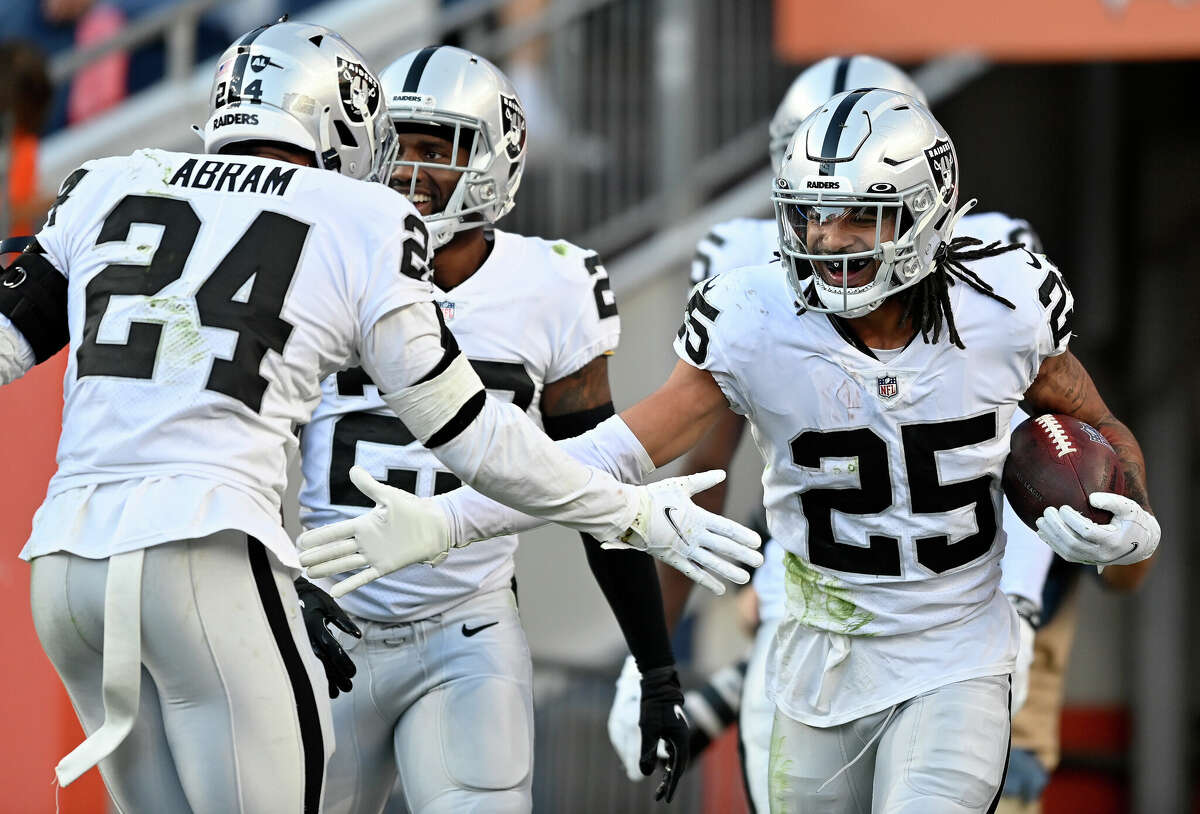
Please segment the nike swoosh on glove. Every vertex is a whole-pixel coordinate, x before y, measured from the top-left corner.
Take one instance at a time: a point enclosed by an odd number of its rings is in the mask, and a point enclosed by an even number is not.
[[[642,675],[639,726],[641,737],[639,767],[643,776],[650,776],[659,762],[659,742],[665,742],[667,757],[663,762],[664,772],[655,794],[655,800],[671,801],[680,778],[687,767],[690,756],[688,721],[683,711],[684,700],[675,666],[666,666],[649,670]]]
[[[1069,561],[1100,566],[1131,564],[1150,557],[1158,546],[1161,533],[1159,524],[1155,517],[1131,499],[1116,494],[1099,492],[1089,495],[1089,502],[1093,507],[1113,513],[1111,521],[1104,525],[1096,523],[1069,506],[1047,508],[1036,522],[1038,536],[1063,558]]]
[[[300,562],[311,578],[326,577],[352,570],[363,569],[333,585],[330,594],[339,597],[380,577],[417,562],[436,566],[445,559],[451,546],[449,523],[445,514],[436,504],[377,481],[363,467],[355,466],[348,471],[351,481],[364,494],[376,502],[375,507],[359,516],[308,531],[299,536]]]
[[[641,731],[639,727],[641,695],[640,676],[634,657],[628,655],[616,683],[616,691],[607,722],[607,728],[610,741],[622,764],[629,779],[635,782],[644,779],[640,769],[641,745]]]
[[[638,512],[630,528],[616,540],[602,541],[602,548],[632,548],[643,551],[675,568],[696,582],[719,595],[725,593],[725,585],[714,574],[738,585],[749,582],[750,574],[734,562],[756,567],[762,565],[761,540],[757,533],[725,517],[704,510],[691,501],[691,496],[725,480],[724,470],[712,471],[667,479],[642,486],[628,487],[637,503]]]
[[[309,639],[314,652],[323,664],[329,685],[329,698],[336,698],[340,692],[349,692],[352,688],[352,679],[356,672],[355,664],[332,635],[327,626],[332,624],[346,633],[360,639],[361,631],[353,621],[328,593],[300,576],[294,582],[302,608],[302,612]]]

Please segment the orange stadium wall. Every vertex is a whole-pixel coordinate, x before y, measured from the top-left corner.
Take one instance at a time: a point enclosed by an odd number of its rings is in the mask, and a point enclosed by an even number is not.
[[[807,62],[836,53],[872,53],[902,61],[915,61],[952,52],[974,51],[994,60],[1039,62],[1144,59],[1178,59],[1200,56],[1200,4],[1155,0],[1007,0],[1003,3],[955,0],[843,0],[837,3],[814,3],[803,0],[775,0],[775,44],[778,55],[786,61]]]
[[[4,427],[5,475],[0,495],[0,515],[6,552],[0,559],[0,618],[4,618],[4,668],[0,676],[0,718],[3,722],[5,749],[0,765],[1,811],[29,814],[104,814],[107,799],[98,772],[93,770],[56,795],[53,770],[59,759],[82,740],[83,734],[63,687],[36,639],[29,603],[29,566],[16,557],[28,535],[32,516],[44,497],[47,483],[55,468],[55,452],[60,431],[63,376],[68,358],[65,352],[37,367],[20,381],[0,389],[0,427]]]

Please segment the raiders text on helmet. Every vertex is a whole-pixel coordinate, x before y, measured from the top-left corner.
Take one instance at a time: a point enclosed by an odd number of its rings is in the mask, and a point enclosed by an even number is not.
[[[800,124],[783,159],[773,194],[782,255],[796,293],[811,310],[856,317],[872,311],[888,296],[916,284],[933,270],[936,251],[951,238],[958,192],[957,158],[949,135],[917,99],[891,90],[862,89],[835,95]],[[819,245],[817,237],[835,221],[852,223],[860,228],[874,226],[874,240],[867,245]],[[866,278],[873,263],[878,265],[874,274]]]
[[[869,55],[858,55],[849,57],[829,57],[814,64],[802,72],[792,83],[778,107],[769,125],[769,147],[773,167],[778,174],[785,149],[800,122],[830,97],[844,91],[865,88],[879,88],[897,91],[913,96],[928,106],[927,100],[921,90],[904,71],[888,62]]]
[[[410,189],[399,188],[411,196],[421,167],[459,170],[462,176],[442,211],[424,217],[435,246],[445,245],[457,232],[496,222],[511,209],[523,174],[526,152],[526,124],[523,108],[511,82],[496,66],[474,53],[450,46],[432,46],[406,54],[381,73],[389,117],[399,131],[411,126],[439,128],[454,143],[450,165],[415,161],[397,161],[394,168],[411,167]],[[457,147],[467,147],[466,162],[460,162]]]
[[[380,82],[367,66],[365,59],[336,33],[319,25],[282,21],[258,28],[237,39],[220,57],[210,96],[210,114],[203,131],[206,152],[215,153],[235,142],[264,140],[283,143],[314,153],[319,167],[334,170],[353,178],[384,181],[396,147],[395,134],[385,114]]]

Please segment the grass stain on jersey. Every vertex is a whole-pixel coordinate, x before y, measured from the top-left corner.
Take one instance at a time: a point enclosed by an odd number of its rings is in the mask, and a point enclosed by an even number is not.
[[[568,248],[565,244],[561,243],[557,243],[552,246],[552,250],[557,254],[561,256],[567,256],[568,252]]]
[[[799,610],[796,616],[799,622],[814,628],[844,635],[871,635],[857,632],[876,619],[875,615],[858,607],[850,598],[853,588],[834,577],[817,570],[795,554],[789,552],[785,554],[786,590],[791,606]]]
[[[199,329],[198,316],[191,300],[168,296],[164,297],[152,297],[147,300],[147,306],[156,317],[161,315],[163,321],[162,348],[159,364],[168,374],[168,379],[174,378],[171,373],[185,371],[206,360],[209,355],[209,348]]]

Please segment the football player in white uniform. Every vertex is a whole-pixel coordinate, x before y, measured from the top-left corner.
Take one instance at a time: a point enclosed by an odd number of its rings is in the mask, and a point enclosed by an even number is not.
[[[768,539],[764,546],[765,565],[754,573],[752,588],[758,600],[758,625],[748,657],[714,675],[714,681],[687,695],[686,710],[694,730],[692,742],[697,751],[737,720],[741,763],[749,802],[755,811],[768,811],[767,767],[774,710],[765,692],[766,655],[784,609],[784,553],[779,543]],[[778,172],[790,137],[803,119],[833,94],[857,88],[876,87],[905,93],[925,102],[924,94],[905,72],[888,62],[869,55],[825,58],[801,72],[789,87],[769,126],[769,151],[773,167]],[[1028,684],[1034,625],[1040,611],[1042,588],[1053,553],[1011,511],[1006,501],[1004,506],[1007,541],[1002,566],[1002,587],[1021,617],[1021,647],[1013,680],[1013,713],[1022,705]],[[691,284],[698,284],[717,274],[778,262],[778,235],[775,218],[739,218],[716,225],[698,244],[691,268]],[[632,779],[641,742],[637,739],[638,673],[628,660],[622,671],[609,720],[610,738]],[[730,411],[685,459],[684,472],[728,469],[744,433],[746,417]],[[1029,222],[998,213],[971,213],[960,219],[955,234],[975,237],[983,243],[1020,243],[1036,254],[1043,249]],[[659,568],[669,627],[674,627],[682,615],[693,583]],[[696,503],[711,511],[721,512],[727,488],[724,482],[695,497]],[[1020,410],[1014,411],[1013,426],[1028,417]]]
[[[108,789],[121,810],[177,812],[317,812],[332,733],[322,671],[308,643],[293,582],[299,559],[279,520],[287,456],[296,446],[293,429],[308,420],[328,373],[360,362],[409,429],[465,482],[614,544],[651,548],[684,564],[693,543],[721,547],[758,538],[709,517],[681,497],[698,484],[684,479],[664,490],[621,485],[611,475],[584,467],[552,443],[522,412],[491,398],[439,319],[427,263],[429,235],[413,205],[383,185],[397,143],[376,78],[339,35],[322,27],[283,21],[251,31],[224,52],[214,81],[202,155],[147,150],[89,162],[68,177],[37,241],[4,271],[0,299],[0,382],[11,381],[70,342],[58,466],[21,557],[31,560],[31,603],[38,636],[70,695],[89,738],[56,767],[64,785],[98,762]],[[452,540],[416,534],[432,546],[408,549],[409,561],[441,559]],[[668,509],[687,540],[658,516]]]
[[[662,388],[621,414],[639,443],[659,466],[689,450],[729,408],[746,416],[764,462],[764,501],[769,525],[785,552],[785,610],[768,657],[767,687],[776,709],[769,768],[771,811],[984,812],[998,796],[1008,750],[1010,679],[1019,638],[1017,614],[1000,589],[1000,477],[1011,416],[1022,398],[1037,411],[1072,415],[1102,431],[1122,461],[1129,496],[1094,492],[1090,504],[1113,513],[1110,524],[1097,525],[1069,507],[1049,508],[1038,521],[1040,538],[1068,561],[1124,565],[1152,556],[1161,533],[1148,505],[1143,457],[1133,434],[1111,414],[1082,365],[1068,350],[1073,298],[1050,260],[1016,246],[982,245],[974,237],[953,237],[958,218],[974,204],[957,207],[959,169],[950,136],[916,98],[888,90],[861,89],[834,96],[800,124],[781,165],[773,195],[785,274],[775,264],[719,275],[696,287],[674,347],[681,360]],[[428,501],[405,501],[402,514],[433,527],[470,512],[474,533],[527,522],[466,488]]]
[[[417,206],[434,242],[433,277],[442,316],[487,389],[525,411],[554,439],[576,436],[614,415],[606,359],[617,346],[620,325],[608,275],[596,254],[563,242],[526,237],[491,227],[512,208],[526,159],[524,114],[515,90],[506,76],[487,60],[457,47],[433,46],[406,54],[381,73],[384,96],[401,145],[391,183]],[[528,812],[532,807],[533,715],[531,660],[517,610],[513,559],[518,537],[507,535],[453,551],[435,570],[415,564],[344,595],[339,601],[365,633],[362,642],[343,635],[362,687],[332,704],[337,744],[328,771],[327,812],[380,812],[398,775],[406,811]],[[331,375],[301,441],[305,481],[300,496],[304,525],[317,526],[362,514],[372,505],[350,482],[347,473],[355,463],[382,481],[422,496],[448,492],[461,484],[386,406],[361,367]],[[672,756],[663,793],[669,800],[687,758],[687,725],[672,712],[683,703],[669,642],[653,560],[637,552],[602,552],[596,539],[583,535],[589,564],[617,618],[638,664],[647,676],[648,705],[640,717],[648,742],[669,741]]]

